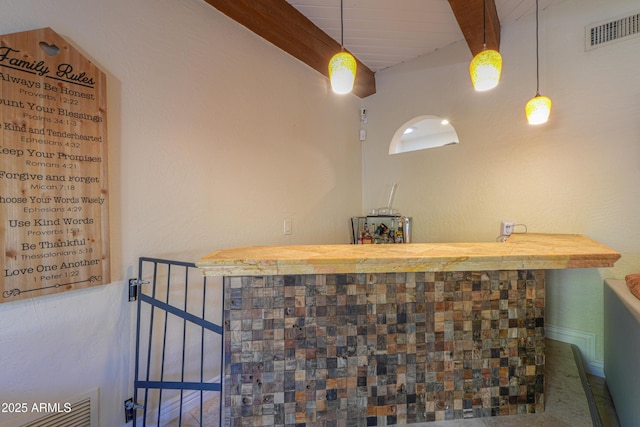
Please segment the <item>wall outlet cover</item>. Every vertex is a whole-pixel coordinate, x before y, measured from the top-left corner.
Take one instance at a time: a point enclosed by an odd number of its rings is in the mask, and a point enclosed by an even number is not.
[[[503,236],[510,236],[513,232],[514,226],[514,222],[507,221],[503,221],[501,222],[500,235]]]

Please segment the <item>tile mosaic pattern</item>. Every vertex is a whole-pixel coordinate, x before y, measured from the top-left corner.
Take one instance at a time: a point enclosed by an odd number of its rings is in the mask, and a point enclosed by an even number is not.
[[[308,275],[225,278],[225,371],[224,376],[225,426],[377,426],[540,412],[544,410],[544,270],[522,270],[511,271]]]

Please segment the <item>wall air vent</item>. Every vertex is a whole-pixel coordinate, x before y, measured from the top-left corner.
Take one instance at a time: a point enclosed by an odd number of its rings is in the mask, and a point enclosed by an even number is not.
[[[611,19],[590,25],[585,28],[585,50],[589,51],[596,48],[608,45],[612,43],[628,39],[640,35],[640,12],[634,12],[621,17]]]
[[[97,427],[99,424],[98,416],[99,412],[99,390],[96,388],[63,401],[55,401],[28,403],[26,409],[27,414],[23,417],[9,421],[1,425],[4,427]]]
[[[52,413],[36,420],[26,423],[21,427],[78,427],[91,426],[91,399],[87,397],[87,398],[73,404],[68,404],[68,406],[61,406],[54,408]]]

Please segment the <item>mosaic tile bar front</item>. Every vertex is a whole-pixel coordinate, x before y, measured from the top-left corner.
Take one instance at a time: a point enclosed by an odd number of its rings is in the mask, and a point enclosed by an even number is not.
[[[244,277],[225,278],[225,365],[224,380],[225,426],[381,426],[443,420],[540,412],[544,410],[544,323],[545,295],[543,270],[510,271],[307,275]]]

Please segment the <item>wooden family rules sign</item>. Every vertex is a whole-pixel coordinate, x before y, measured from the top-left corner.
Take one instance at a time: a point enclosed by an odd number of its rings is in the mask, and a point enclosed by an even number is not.
[[[0,228],[3,259],[0,275],[0,303],[110,283],[106,114],[106,75],[50,28],[36,30],[0,36]]]

